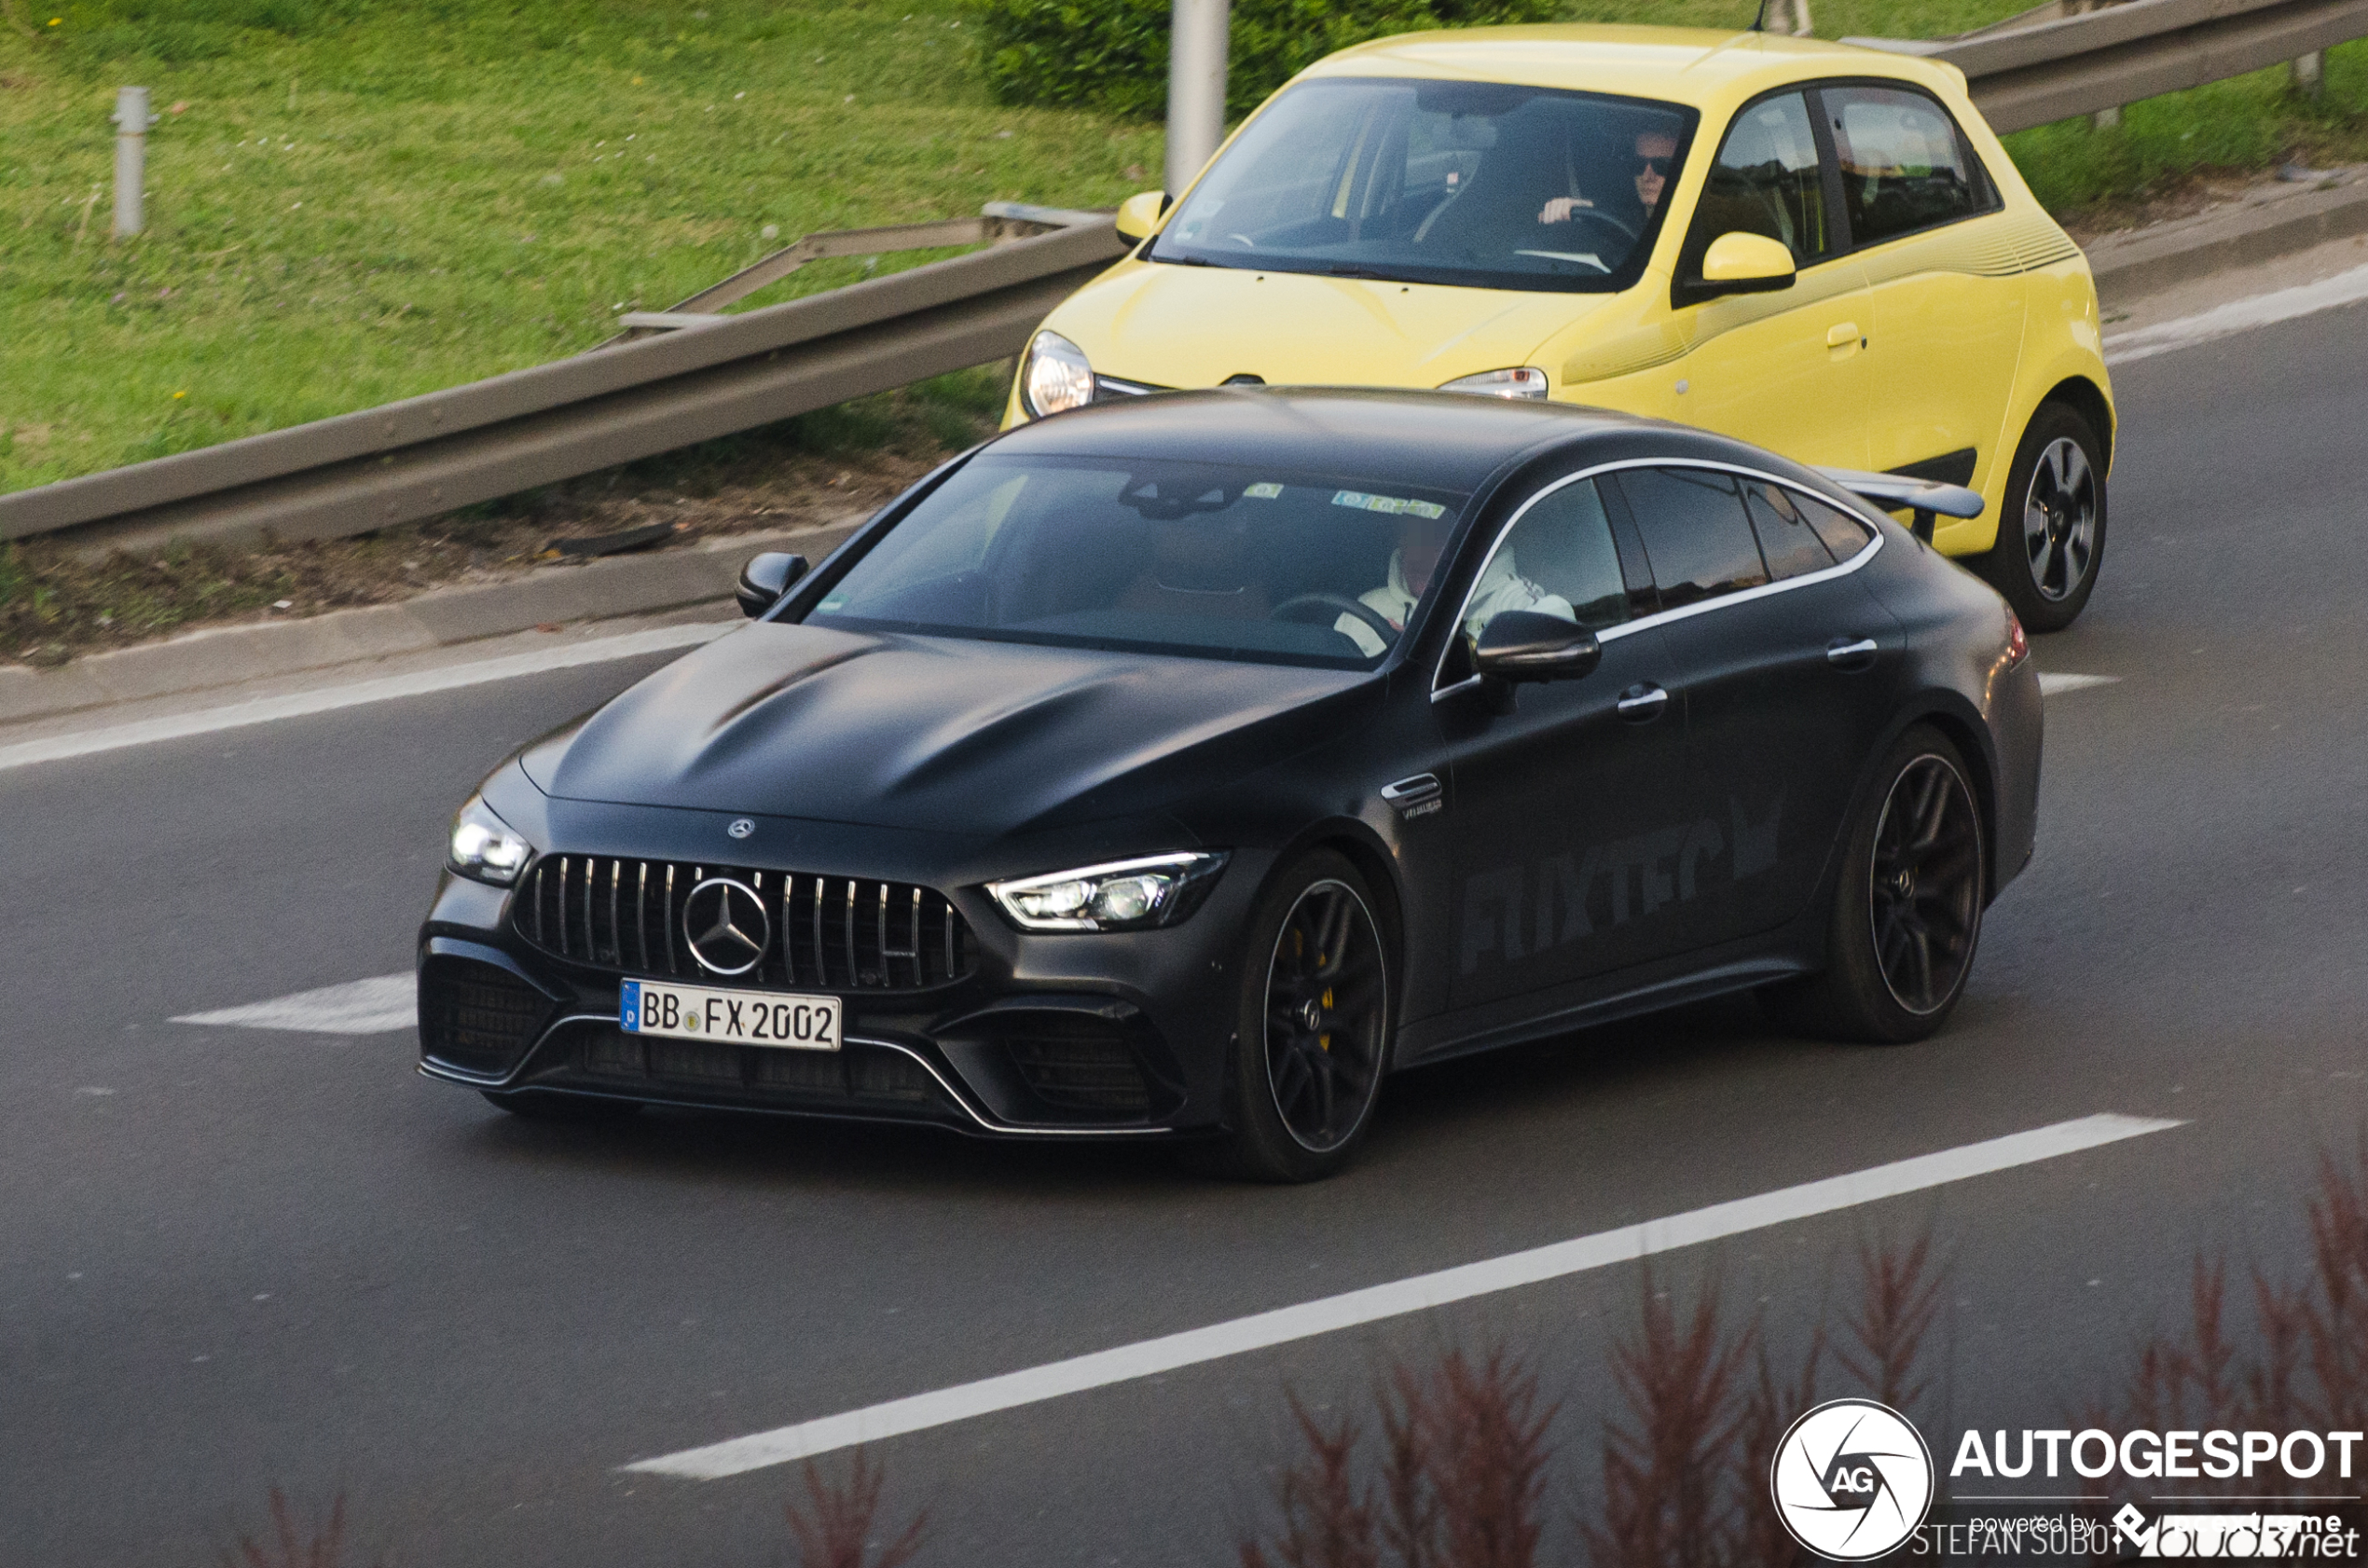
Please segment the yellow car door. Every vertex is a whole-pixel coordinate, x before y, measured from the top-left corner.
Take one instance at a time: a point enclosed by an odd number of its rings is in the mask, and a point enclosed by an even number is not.
[[[1865,342],[1871,310],[1865,277],[1835,222],[1821,168],[1817,137],[1806,93],[1788,89],[1748,104],[1731,122],[1696,206],[1679,255],[1672,302],[1679,317],[1693,311],[1693,348],[1670,369],[1684,384],[1673,412],[1682,420],[1764,446],[1804,463],[1865,467],[1870,456],[1865,433],[1870,406]],[[1773,238],[1791,250],[1797,270],[1789,288],[1724,295],[1702,281],[1702,259],[1714,241],[1734,231]]]
[[[1996,189],[1945,107],[1908,86],[1837,85],[1818,90],[1838,166],[1845,213],[1871,297],[1868,364],[1874,409],[1867,467],[1985,488],[2011,459],[2016,433],[2002,430],[2023,342],[2028,284]]]

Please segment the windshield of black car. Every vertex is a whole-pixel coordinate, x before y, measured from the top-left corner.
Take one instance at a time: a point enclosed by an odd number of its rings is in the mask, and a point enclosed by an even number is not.
[[[1650,101],[1486,83],[1318,78],[1291,89],[1258,115],[1194,187],[1149,253],[1154,261],[1538,291],[1610,292],[1631,283],[1649,254],[1697,117],[1691,110]]]
[[[846,571],[805,617],[808,624],[1356,669],[1377,666],[1430,587],[1464,496],[1383,480],[1218,463],[987,454],[956,471]]]

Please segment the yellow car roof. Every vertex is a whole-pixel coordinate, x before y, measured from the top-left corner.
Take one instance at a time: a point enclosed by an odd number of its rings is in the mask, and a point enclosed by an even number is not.
[[[1383,38],[1339,51],[1310,66],[1301,77],[1380,76],[1486,81],[1652,98],[1699,107],[1732,102],[1788,82],[1824,76],[1886,76],[1963,90],[1962,73],[1933,61],[1832,42],[1753,32],[1619,25],[1544,25],[1417,33]]]

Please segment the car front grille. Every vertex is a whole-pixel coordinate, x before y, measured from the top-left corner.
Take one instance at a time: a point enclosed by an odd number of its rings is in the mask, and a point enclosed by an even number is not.
[[[549,1000],[508,973],[489,964],[438,956],[428,960],[420,977],[420,1016],[423,1054],[470,1074],[497,1075],[507,1072],[532,1040],[553,1008]]]
[[[546,857],[529,872],[514,902],[514,924],[524,939],[558,958],[603,969],[665,977],[783,988],[809,987],[832,991],[922,989],[963,978],[975,968],[975,943],[962,916],[943,895],[930,888],[880,881],[628,859],[563,855]],[[693,887],[718,875],[741,882],[764,901],[771,929],[757,969],[737,976],[711,975],[693,956],[683,927],[683,911]]]
[[[1032,1093],[1058,1111],[1139,1117],[1150,1109],[1150,1093],[1134,1052],[1119,1039],[1036,1034],[1010,1038],[1005,1047]]]

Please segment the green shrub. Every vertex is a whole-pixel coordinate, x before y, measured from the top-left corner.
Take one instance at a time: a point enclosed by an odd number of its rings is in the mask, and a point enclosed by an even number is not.
[[[1081,107],[1136,117],[1157,117],[1165,107],[1172,0],[973,0],[971,8],[983,32],[982,56],[989,89],[1000,103]],[[1560,12],[1558,0],[1234,0],[1232,9],[1227,109],[1229,119],[1245,116],[1292,75],[1329,53],[1376,36],[1445,27],[1549,21]]]

